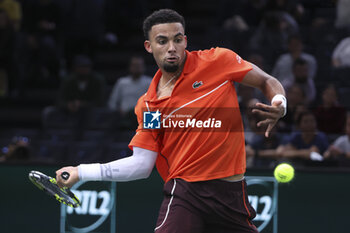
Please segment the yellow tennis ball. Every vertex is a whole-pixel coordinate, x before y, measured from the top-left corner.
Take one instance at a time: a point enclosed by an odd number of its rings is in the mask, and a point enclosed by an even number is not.
[[[285,163],[281,163],[275,168],[274,172],[274,176],[277,181],[281,183],[285,183],[289,182],[293,179],[294,175],[294,168],[289,164]]]

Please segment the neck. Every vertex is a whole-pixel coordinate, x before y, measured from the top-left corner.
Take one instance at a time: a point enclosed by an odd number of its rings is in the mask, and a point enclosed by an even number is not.
[[[138,80],[141,76],[142,75],[133,75],[131,76],[134,81]]]
[[[180,75],[182,71],[182,69],[179,69],[178,71],[174,73],[170,73],[170,75],[169,77],[169,73],[163,74],[160,80],[158,85],[158,89],[162,89],[166,88],[170,86],[174,83],[175,83],[178,78]]]
[[[298,58],[299,56],[300,58],[301,51],[294,51],[289,53],[291,54],[291,55],[294,60]]]
[[[176,72],[172,73],[164,72],[164,74],[162,70],[162,77],[161,79],[165,82],[169,81],[173,79],[177,79],[177,77],[179,77],[182,71],[181,69],[177,70]]]
[[[334,103],[329,103],[325,102],[324,104],[324,108],[331,108],[337,105]]]

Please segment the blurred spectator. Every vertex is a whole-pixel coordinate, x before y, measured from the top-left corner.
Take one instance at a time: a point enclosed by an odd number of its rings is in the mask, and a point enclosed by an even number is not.
[[[249,43],[246,42],[246,38],[250,38],[252,33],[255,31],[261,21],[266,0],[238,0],[234,1],[228,0],[219,0],[215,9],[215,18],[212,20],[213,24],[208,26],[212,26],[208,32],[208,40],[213,39],[212,45],[231,48],[242,56],[244,56],[249,53]]]
[[[319,74],[324,77],[321,78],[326,78],[329,71],[330,56],[337,40],[336,30],[334,26],[335,12],[335,0],[319,0],[313,1],[303,0],[303,4],[309,13],[309,18],[308,23],[305,27],[302,34],[305,38],[305,42],[309,45],[310,50],[317,58],[318,63],[319,67]]]
[[[232,49],[238,53],[243,55],[247,53],[248,48],[248,44],[246,43],[245,38],[249,37],[250,29],[246,22],[244,20],[240,15],[235,15],[225,20],[223,23],[221,31],[220,30],[221,34],[220,34],[217,42],[221,45],[219,46],[227,47]]]
[[[246,146],[247,167],[253,167],[255,163],[255,151],[252,145],[255,139],[256,135],[260,134],[263,132],[257,126],[258,119],[259,117],[258,115],[254,115],[252,111],[255,107],[259,100],[255,98],[250,98],[252,99],[246,100],[244,105],[240,103],[240,106],[242,114],[242,118],[244,126],[244,130]],[[244,85],[239,85],[242,86]]]
[[[278,148],[285,143],[286,138],[285,135],[276,132],[276,128],[274,128],[271,133],[272,134],[268,137],[264,137],[264,132],[259,133],[261,134],[256,134],[252,143],[250,146],[251,146],[255,153],[255,166],[262,167],[274,167],[276,164],[276,159],[280,159],[280,154],[278,154]]]
[[[275,160],[279,155],[276,153],[276,149],[279,145],[283,143],[284,138],[282,134],[277,133],[277,127],[274,127],[271,133],[270,137],[266,138],[265,135],[266,128],[257,126],[257,122],[264,120],[258,115],[253,113],[252,109],[256,108],[256,103],[261,102],[257,99],[253,98],[248,101],[245,110],[242,114],[244,125],[246,145],[247,161],[252,166],[256,166],[273,167]]]
[[[277,149],[277,153],[284,158],[296,160],[301,159],[305,161],[306,160],[322,161],[323,157],[322,155],[328,147],[328,140],[325,134],[318,131],[315,117],[312,112],[307,111],[300,114],[297,122],[299,130],[293,133],[285,146],[281,146]]]
[[[265,70],[265,61],[262,55],[261,54],[252,52],[252,54],[251,52],[247,58],[247,62],[248,61],[258,66],[260,69]]]
[[[328,149],[324,154],[324,157],[327,158],[331,158],[338,159],[341,157],[345,157],[349,159],[350,159],[350,113],[347,114],[346,127],[346,134],[336,139],[335,141]]]
[[[253,148],[248,144],[245,145],[246,155],[246,167],[249,168],[253,167],[254,165],[255,156],[255,152]]]
[[[74,65],[73,72],[64,79],[62,83],[59,95],[59,106],[67,111],[71,113],[75,113],[84,108],[90,107],[99,106],[103,105],[103,97],[105,85],[105,81],[103,77],[93,71],[92,63],[90,59],[86,56],[82,55],[77,55],[74,60]]]
[[[254,139],[255,135],[261,131],[257,126],[258,118],[258,116],[253,114],[252,110],[256,107],[256,103],[260,102],[259,100],[255,98],[250,98],[252,99],[248,99],[244,102],[240,103],[240,108],[241,108],[243,124],[244,124],[245,138],[247,144],[250,145],[252,144]],[[244,85],[239,85],[242,86]]]
[[[244,112],[248,111],[255,99],[255,93],[254,88],[250,87],[246,85],[242,85],[238,84],[237,88],[238,100],[240,104],[241,111]]]
[[[236,18],[240,18],[243,22],[251,28],[255,29],[259,24],[263,18],[264,8],[267,0],[240,0],[236,1],[226,0],[220,0],[217,5],[216,12],[216,17],[217,23],[215,24],[221,26],[229,24]]]
[[[58,76],[59,64],[56,53],[53,49],[49,49],[40,42],[36,37],[32,35],[24,36],[24,39],[20,45],[19,51],[20,55],[18,61],[20,68],[21,86],[28,88],[58,88],[60,80]]]
[[[25,21],[23,23],[24,28],[28,33],[44,39],[48,37],[51,40],[57,41],[59,32],[61,20],[61,10],[59,6],[52,0],[39,0],[35,1],[31,1],[31,3],[28,3],[28,6],[24,8],[25,17]]]
[[[285,138],[281,133],[277,133],[277,126],[272,129],[271,134],[268,138],[265,137],[265,133],[266,129],[263,127],[257,127],[257,122],[264,120],[260,116],[250,113],[248,116],[248,121],[249,126],[245,131],[246,138],[248,147],[251,153],[253,150],[254,154],[254,165],[257,166],[269,167],[273,167],[276,160],[279,156],[277,153],[276,148],[284,142]],[[250,109],[255,108],[255,104],[260,101],[256,99],[252,99],[250,105]]]
[[[301,37],[298,35],[291,35],[288,39],[288,53],[283,54],[278,58],[272,71],[272,75],[280,81],[281,81],[282,85],[286,85],[289,81],[293,79],[293,73],[292,69],[294,61],[298,58],[301,58],[307,62],[308,66],[308,78],[313,79],[317,71],[317,62],[314,56],[310,54],[303,52],[303,45]]]
[[[136,117],[134,113],[134,108],[139,98],[147,91],[152,79],[152,78],[144,74],[145,69],[144,64],[144,60],[142,57],[134,56],[130,59],[129,68],[129,75],[124,77],[119,78],[115,84],[109,98],[108,105],[109,109],[114,110],[119,112],[122,118],[126,128],[128,128],[127,124],[128,125],[134,127],[137,122]]]
[[[30,158],[30,143],[28,138],[27,137],[15,136],[14,138],[13,136],[11,143],[8,145],[2,148],[0,154],[0,162],[6,162],[17,161],[15,162],[22,161],[28,161]]]
[[[272,64],[276,59],[279,55],[286,51],[287,45],[287,40],[290,35],[297,33],[299,29],[296,21],[286,12],[271,11],[266,13],[259,27],[251,38],[250,43],[250,48],[261,53],[264,57],[268,64]]]
[[[265,71],[269,69],[264,58],[261,54],[257,52],[251,51],[246,60],[254,64],[260,68],[261,69]],[[258,99],[262,102],[267,103],[268,101],[261,91],[255,88],[252,88],[254,93],[254,97]],[[242,85],[240,86],[245,86],[243,85]]]
[[[104,23],[104,1],[98,0],[59,0],[64,7],[63,10],[63,20],[64,36],[64,51],[68,69],[71,68],[73,57],[74,59],[75,54],[86,54],[93,60],[95,60],[95,55],[98,48],[99,44],[103,38],[105,30]]]
[[[336,3],[336,15],[335,26],[340,29],[345,29],[350,30],[350,16],[349,18],[350,12],[350,1],[348,0],[337,0]]]
[[[23,26],[24,30],[31,36],[33,40],[36,40],[43,53],[47,53],[44,59],[50,59],[49,68],[56,70],[52,71],[57,73],[59,67],[58,48],[58,42],[60,33],[61,17],[61,10],[59,6],[52,0],[40,0],[28,3],[27,7],[24,7],[24,19]]]
[[[305,11],[303,6],[300,2],[293,0],[268,0],[266,6],[265,5],[265,10],[272,11],[283,11],[289,13],[295,19],[298,21],[301,21],[303,17]]]
[[[348,37],[343,39],[338,43],[338,44],[334,50],[332,56],[332,61],[333,67],[337,68],[344,67],[350,67],[350,37]]]
[[[120,0],[116,1],[112,0],[104,0],[105,4],[109,7],[109,9],[105,9],[106,13],[105,18],[106,16],[106,26],[108,30],[113,26],[108,24],[114,24],[114,26],[119,26],[120,28],[125,27],[130,27],[127,29],[131,30],[134,28],[138,27],[142,24],[142,20],[146,17],[149,12],[149,6],[147,1],[139,0],[135,0],[131,1],[127,0]],[[163,8],[159,5],[167,5],[171,8],[169,4],[173,0],[164,0],[162,1],[157,1],[157,7]],[[118,12],[118,14],[115,13],[116,9]],[[109,20],[108,19],[109,17],[113,17]]]
[[[0,9],[0,97],[9,95],[8,94],[9,89],[14,89],[16,85],[16,80],[14,70],[15,63],[14,62],[15,45],[16,37],[13,28],[10,24],[7,14],[4,10]]]
[[[319,130],[327,134],[342,134],[344,131],[344,127],[346,120],[346,109],[339,104],[337,91],[334,85],[330,84],[323,90],[322,97],[322,101],[320,105],[314,111],[314,112]]]
[[[296,122],[298,117],[300,113],[306,110],[308,106],[305,96],[305,93],[302,87],[298,84],[292,84],[286,91],[286,96],[288,100],[287,108],[287,112],[286,116],[285,116],[279,120],[278,124],[278,128],[280,132],[287,133],[291,133],[295,128]]]
[[[313,102],[315,100],[316,94],[316,89],[315,84],[313,79],[309,78],[309,68],[308,64],[305,60],[301,58],[297,58],[294,62],[292,67],[293,75],[291,79],[285,81],[284,86],[287,89],[294,84],[296,84],[300,85],[303,89],[304,93],[305,93],[306,101],[308,104]]]
[[[21,7],[20,3],[14,0],[0,0],[0,9],[3,9],[7,14],[10,20],[12,26],[15,31],[19,31],[21,24],[22,16]]]
[[[61,125],[58,127],[74,127],[75,132],[77,137],[79,137],[89,118],[89,114],[94,107],[102,106],[104,98],[105,81],[103,77],[97,73],[93,71],[93,65],[91,59],[84,55],[77,55],[74,60],[72,72],[66,77],[62,81],[58,96],[57,106],[49,106],[45,108],[42,114],[44,128],[57,127],[56,124]]]
[[[27,87],[45,87],[43,88],[52,87],[57,88],[59,84],[59,80],[58,78],[60,66],[60,62],[58,44],[60,17],[60,9],[54,1],[50,0],[30,1],[23,5],[24,18],[23,25],[23,30],[25,33],[24,38],[24,43],[21,47],[21,57],[20,57],[22,68],[22,72],[21,76]]]

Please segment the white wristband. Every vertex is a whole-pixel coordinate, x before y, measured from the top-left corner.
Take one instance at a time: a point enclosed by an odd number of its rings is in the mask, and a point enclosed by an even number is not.
[[[83,181],[98,181],[102,180],[101,175],[101,170],[100,165],[99,163],[95,163],[93,164],[82,164],[78,166],[79,179]]]
[[[284,110],[282,117],[284,117],[286,115],[287,111],[287,101],[285,97],[286,96],[280,95],[282,94],[278,94],[276,95],[272,98],[271,103],[272,105],[275,101],[279,101],[283,102],[280,104],[283,106]]]

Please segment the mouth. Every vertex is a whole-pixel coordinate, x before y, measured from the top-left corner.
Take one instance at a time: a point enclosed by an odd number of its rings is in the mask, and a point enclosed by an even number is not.
[[[178,61],[180,59],[177,57],[174,56],[166,58],[166,61],[170,63],[173,63]]]

